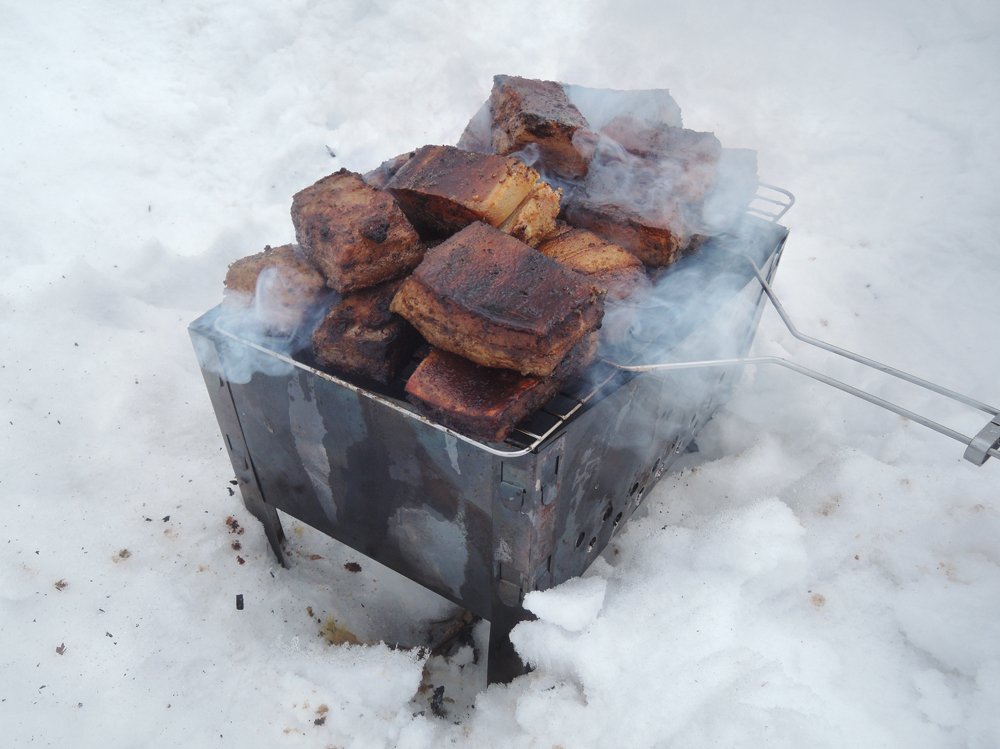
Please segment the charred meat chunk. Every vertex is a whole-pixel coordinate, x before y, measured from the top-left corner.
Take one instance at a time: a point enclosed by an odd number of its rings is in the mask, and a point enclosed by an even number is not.
[[[691,247],[693,239],[692,234],[687,228],[680,206],[664,205],[658,216],[652,217],[613,203],[595,201],[581,191],[564,202],[562,215],[569,224],[575,227],[588,229],[603,239],[627,250],[648,266],[657,267],[669,265],[679,259],[683,253]]]
[[[669,179],[673,185],[674,193],[684,199],[693,202],[702,200],[714,182],[722,150],[721,144],[714,134],[664,125],[648,125],[630,116],[620,116],[612,119],[600,132],[615,140],[628,152],[652,162],[648,167],[660,171],[664,180]]]
[[[342,294],[373,286],[403,276],[420,262],[424,249],[416,232],[390,194],[369,186],[360,175],[342,169],[296,194],[293,199],[291,213],[297,239],[311,260],[323,273],[329,286]]]
[[[581,113],[570,101],[561,83],[500,75],[494,77],[494,84],[489,103],[491,116],[493,151],[499,154],[508,154],[522,150],[530,146],[538,149],[539,166],[545,171],[557,177],[572,179],[585,175],[587,171],[587,159],[573,143],[578,133],[588,133],[588,124]]]
[[[364,174],[363,178],[367,184],[378,189],[383,189],[392,178],[398,170],[412,158],[415,152],[411,151],[387,160],[374,169]]]
[[[499,442],[506,438],[515,425],[551,399],[564,384],[584,370],[594,358],[597,334],[592,333],[583,337],[569,352],[548,378],[522,376],[514,371],[480,366],[466,359],[435,348],[421,363],[407,381],[406,390],[409,399],[435,421],[475,439]]]
[[[562,265],[586,276],[597,285],[606,289],[608,301],[624,299],[636,290],[646,285],[647,281],[642,262],[635,256],[622,248],[604,240],[588,230],[570,228],[559,232],[547,239],[538,246],[539,251]]]
[[[483,223],[473,224],[428,252],[419,267],[403,283],[390,308],[410,321],[431,344],[464,357],[484,366],[506,368],[528,375],[549,377],[566,354],[583,336],[599,327],[603,313],[604,291],[523,243]]]
[[[333,304],[314,332],[312,338],[314,356],[322,366],[387,384],[394,378],[409,359],[420,342],[420,337],[411,325],[389,310],[390,303],[403,280],[399,279],[345,296]]]
[[[238,260],[230,265],[224,281],[226,305],[252,308],[254,314],[267,330],[276,333],[286,333],[294,330],[302,324],[310,307],[321,299],[326,289],[324,276],[302,255],[300,248],[288,244],[275,248],[267,246],[264,251]]]
[[[480,221],[499,227],[528,197],[539,178],[538,173],[516,159],[466,151],[454,147],[429,145],[421,148],[396,172],[385,188],[392,193],[411,222],[426,236],[448,236],[474,222]]]

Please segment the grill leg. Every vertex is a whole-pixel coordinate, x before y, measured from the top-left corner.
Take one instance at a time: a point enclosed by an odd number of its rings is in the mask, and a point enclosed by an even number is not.
[[[264,528],[265,534],[274,553],[279,563],[284,567],[288,566],[284,558],[282,547],[285,537],[276,508],[255,497],[248,498],[244,493],[244,503],[248,510],[260,521]]]
[[[525,674],[531,670],[518,656],[509,637],[511,631],[518,623],[535,618],[529,612],[520,607],[510,607],[494,603],[490,627],[487,667],[487,683],[508,683],[518,676]]]
[[[286,566],[281,544],[285,538],[276,509],[264,501],[263,494],[250,460],[231,385],[225,378],[218,374],[222,369],[216,344],[204,338],[204,334],[192,330],[191,334],[211,401],[234,469],[244,503],[248,511],[263,524],[266,536],[275,555],[282,566]]]

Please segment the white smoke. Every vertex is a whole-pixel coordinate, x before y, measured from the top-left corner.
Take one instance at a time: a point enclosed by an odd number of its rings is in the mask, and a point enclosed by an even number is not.
[[[295,297],[288,280],[276,266],[263,269],[257,279],[254,295],[228,290],[222,304],[215,310],[211,320],[218,346],[218,356],[206,356],[204,349],[199,349],[199,358],[204,366],[233,383],[246,384],[258,373],[273,376],[290,373],[295,367],[289,360],[310,347],[313,332],[337,296],[332,290],[315,299]]]
[[[675,127],[682,127],[682,111],[667,89],[624,90],[592,88],[573,84],[563,84],[563,88],[572,104],[576,106],[594,131],[599,130],[615,118],[627,113],[642,124],[651,126],[664,125]]]

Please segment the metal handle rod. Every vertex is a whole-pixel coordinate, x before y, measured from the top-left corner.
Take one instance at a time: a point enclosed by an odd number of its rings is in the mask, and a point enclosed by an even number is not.
[[[903,407],[824,374],[781,357],[769,356],[749,357],[640,365],[625,365],[609,361],[608,363],[621,370],[631,372],[645,372],[696,369],[718,367],[743,366],[754,364],[771,364],[781,366],[804,375],[881,407],[929,428],[968,446],[974,442],[972,438]],[[991,457],[1000,458],[1000,449],[990,448],[984,451]]]
[[[964,458],[980,466],[989,457],[1000,457],[1000,411],[996,408],[970,397],[893,367],[805,334],[796,327],[758,266],[751,258],[741,253],[731,253],[747,262],[752,268],[758,282],[789,332],[800,341],[918,386],[989,414],[993,419],[974,437],[970,437],[894,403],[784,358],[768,356],[638,365],[625,365],[608,360],[608,364],[624,371],[639,372],[678,370],[725,366],[741,366],[758,363],[778,365],[812,378],[930,428],[967,446]]]
[[[741,255],[753,268],[756,277],[782,321],[793,337],[808,344],[838,355],[957,401],[993,416],[999,415],[998,409],[968,396],[949,389],[911,374],[805,334],[798,330],[786,312],[773,290],[751,258]]]

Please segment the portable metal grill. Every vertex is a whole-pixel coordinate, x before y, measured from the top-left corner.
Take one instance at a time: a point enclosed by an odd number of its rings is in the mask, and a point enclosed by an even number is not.
[[[839,349],[835,351],[986,410],[995,418],[976,438],[969,438],[803,367],[772,358],[746,358],[767,297],[788,322],[770,288],[788,233],[778,222],[794,201],[790,193],[764,185],[737,234],[710,239],[695,256],[681,260],[668,271],[686,292],[653,316],[660,322],[637,333],[624,361],[601,360],[544,407],[522,423],[503,444],[481,443],[430,421],[402,399],[401,386],[375,391],[314,367],[306,353],[284,356],[227,328],[219,307],[190,324],[190,333],[247,509],[262,522],[273,551],[284,564],[278,508],[491,622],[487,675],[489,682],[509,680],[523,669],[508,639],[509,629],[528,616],[521,604],[527,591],[546,589],[584,572],[723,402],[742,365],[757,362],[780,363],[922,422],[970,445],[967,458],[997,456],[1000,422],[993,408]],[[229,375],[234,361],[254,357],[259,365],[247,383]],[[703,334],[715,317],[727,320],[725,342]]]

